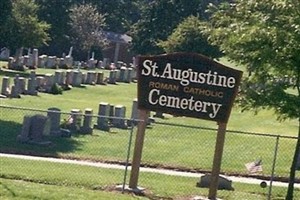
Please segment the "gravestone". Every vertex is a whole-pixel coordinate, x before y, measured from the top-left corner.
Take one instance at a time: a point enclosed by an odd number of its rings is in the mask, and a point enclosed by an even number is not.
[[[46,55],[42,55],[38,57],[38,62],[37,66],[40,68],[45,68],[46,67],[47,59],[48,61],[48,56]]]
[[[26,79],[23,77],[19,77],[19,81],[18,79],[19,83],[19,90],[20,94],[25,94],[26,90]]]
[[[234,188],[232,186],[232,181],[223,176],[219,176],[218,190],[234,190]],[[200,181],[198,182],[197,182],[196,186],[199,187],[204,188],[208,188],[210,187],[211,175],[212,174],[206,174],[200,177]]]
[[[15,69],[20,70],[24,69],[24,61],[23,52],[23,48],[18,48],[16,51],[14,59],[12,65],[11,64],[12,69]]]
[[[130,83],[131,83],[132,79],[133,75],[132,77],[133,73],[133,69],[131,68],[127,68],[127,76],[125,77],[125,81],[123,82]]]
[[[50,141],[46,141],[44,140],[44,136],[49,135],[50,131],[50,121],[48,117],[38,114],[36,115],[30,116],[28,115],[24,116],[22,129],[21,132],[22,133],[17,136],[17,141],[23,143],[35,144],[42,145],[50,145],[51,143]]]
[[[2,83],[1,94],[7,97],[9,96],[11,92],[10,91],[10,78],[6,76],[4,76],[2,80]]]
[[[131,114],[131,118],[130,121],[127,122],[128,126],[135,125],[139,124],[138,123],[137,121],[139,116],[138,115],[138,101],[136,97],[133,101],[132,106]]]
[[[19,91],[19,87],[18,89],[14,84],[11,88],[11,93],[10,97],[13,98],[21,98]]]
[[[29,78],[28,81],[27,91],[26,94],[31,95],[37,95],[38,93],[36,89],[37,87],[36,80],[31,78]]]
[[[65,63],[65,59],[63,58],[57,58],[57,63],[59,68],[67,68],[67,65]]]
[[[27,94],[32,95],[37,95],[37,84],[36,77],[36,73],[35,71],[31,71],[29,76],[27,88]]]
[[[4,47],[2,49],[1,47],[0,56],[0,60],[8,60],[10,56],[10,50],[8,48]]]
[[[7,67],[8,65],[8,69],[13,69],[14,62],[14,58],[13,57],[9,57]]]
[[[63,85],[64,83],[64,72],[60,70],[56,70],[54,74],[54,83],[57,83],[59,85]]]
[[[108,83],[111,84],[116,84],[116,71],[114,70],[110,70],[109,75]]]
[[[44,87],[45,83],[44,78],[43,76],[37,76],[36,79],[36,85],[38,90],[40,91],[44,91]]]
[[[80,132],[83,133],[88,134],[92,134],[93,132],[92,124],[93,114],[93,110],[89,108],[86,108],[84,114],[83,125],[80,129]]]
[[[126,129],[127,127],[126,123],[125,125],[126,108],[125,106],[121,105],[116,105],[115,108],[115,115],[112,121],[112,123],[115,127],[123,129]]]
[[[99,72],[98,71],[97,76],[96,84],[105,85],[106,83],[104,81],[104,73],[103,72]]]
[[[29,78],[35,79],[36,77],[36,71],[32,70],[31,69],[29,76]]]
[[[98,114],[97,121],[97,125],[94,127],[101,130],[108,131],[110,130],[109,123],[109,117],[110,107],[108,103],[102,102],[100,103],[99,104]]]
[[[92,71],[88,71],[87,73],[86,84],[95,85],[96,81],[96,72]]]
[[[50,129],[50,135],[56,136],[60,136],[61,134],[60,128],[61,114],[61,110],[59,108],[51,107],[53,108],[48,108],[47,115],[50,120],[51,124]]]
[[[98,69],[104,69],[103,62],[104,61],[98,61],[97,66]]]
[[[16,89],[18,90],[16,92],[20,93],[21,89],[19,88],[21,88],[20,83],[20,79],[19,81],[20,77],[19,74],[16,74],[13,80],[15,88]]]
[[[11,97],[14,98],[20,98],[21,96],[20,97],[21,86],[19,78],[20,78],[18,74],[17,74],[14,79],[14,85],[12,86],[11,93]]]
[[[64,65],[68,68],[66,69],[72,68],[73,64],[73,59],[72,55],[73,47],[70,47],[70,49],[68,55],[64,57]]]
[[[84,84],[86,83],[87,74],[86,73],[82,73],[82,78],[81,83]]]
[[[108,69],[110,65],[109,63],[109,59],[107,58],[103,58],[103,60],[102,64],[103,68]]]
[[[118,80],[121,82],[125,82],[127,75],[127,68],[125,67],[121,67],[120,70],[120,75]]]
[[[160,118],[164,119],[162,118],[164,118],[163,113],[164,112],[158,111],[157,110],[153,117]]]
[[[38,65],[38,57],[39,59],[38,54],[38,49],[33,49],[33,51],[31,55],[29,55],[28,67],[31,69],[36,69]]]
[[[50,68],[51,69],[56,67],[57,63],[57,57],[55,56],[48,56],[48,58],[45,66],[47,67],[45,68]]]
[[[44,84],[45,82],[44,88],[46,91],[47,92],[51,92],[51,89],[54,84],[54,78],[52,74],[45,74],[44,79]]]
[[[82,113],[80,109],[72,109],[71,111],[71,115],[72,121],[70,125],[70,129],[72,132],[76,132],[80,130],[82,118]]]
[[[87,61],[87,65],[88,69],[95,69],[97,61],[97,60],[94,59],[94,52],[92,52],[92,57]]]
[[[73,74],[72,86],[78,87],[81,86],[82,79],[81,75],[82,77],[82,73],[79,71],[74,71]]]
[[[120,70],[118,69],[116,69],[114,70],[115,74],[115,78],[116,82],[122,82],[120,79]]]
[[[31,64],[30,61],[31,63],[30,56],[31,55],[24,55],[23,58],[23,64],[28,67],[32,65]]]
[[[72,70],[68,70],[66,71],[66,75],[65,84],[68,85],[72,85],[73,77],[73,71]]]

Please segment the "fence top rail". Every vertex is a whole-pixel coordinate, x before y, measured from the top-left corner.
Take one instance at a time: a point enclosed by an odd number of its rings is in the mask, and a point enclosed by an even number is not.
[[[226,130],[227,133],[234,133],[248,135],[253,135],[269,137],[279,138],[294,139],[298,139],[298,137],[294,136],[289,136],[277,134],[267,133],[249,132],[245,131],[231,130]],[[165,122],[153,122],[156,124],[166,125],[171,126],[175,126],[180,127],[200,129],[206,130],[215,131],[217,132],[217,128],[212,128],[200,126],[181,124],[176,124]]]
[[[26,111],[42,112],[47,113],[47,112],[56,113],[65,114],[70,115],[71,113],[72,112],[67,112],[52,110],[37,109],[33,108],[20,107],[16,106],[12,106],[0,105],[0,108],[10,109],[14,109]],[[126,118],[111,116],[100,115],[92,114],[76,113],[72,113],[72,115],[82,115],[94,117],[97,117],[111,119],[121,119],[134,121],[139,122],[145,121],[143,120],[130,118]]]

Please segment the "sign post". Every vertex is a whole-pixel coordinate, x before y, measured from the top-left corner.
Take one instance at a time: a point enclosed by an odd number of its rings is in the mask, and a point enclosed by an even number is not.
[[[212,200],[216,198],[217,189],[222,157],[227,122],[230,114],[234,99],[238,90],[242,75],[242,71],[236,70],[225,66],[200,54],[190,53],[174,53],[154,56],[139,56],[137,60],[138,90],[138,107],[140,111],[140,118],[144,123],[139,123],[132,165],[130,184],[130,188],[136,188],[137,184],[143,144],[144,137],[149,111],[157,111],[170,114],[204,119],[218,122],[218,133],[216,141],[216,145],[211,178],[212,178],[209,192],[209,196]]]
[[[225,139],[226,128],[227,124],[225,123],[219,123],[218,126],[218,131],[216,141],[214,158],[213,162],[213,166],[211,176],[209,192],[208,198],[213,200],[216,199],[217,192],[219,179],[219,175],[221,167],[221,162],[222,158],[223,150]]]
[[[137,187],[138,180],[139,174],[139,170],[142,154],[142,152],[144,140],[145,131],[147,124],[149,113],[149,111],[145,110],[139,110],[139,120],[142,120],[138,122],[138,124],[137,133],[135,143],[133,158],[132,162],[131,173],[130,177],[129,188],[136,189]]]

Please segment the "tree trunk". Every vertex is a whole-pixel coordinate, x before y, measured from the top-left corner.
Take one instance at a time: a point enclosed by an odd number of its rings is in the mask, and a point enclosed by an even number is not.
[[[288,188],[287,194],[285,199],[288,200],[292,200],[293,198],[294,185],[295,179],[295,175],[297,164],[298,156],[300,152],[300,118],[298,118],[299,121],[298,136],[297,142],[293,159],[290,171],[289,183]]]

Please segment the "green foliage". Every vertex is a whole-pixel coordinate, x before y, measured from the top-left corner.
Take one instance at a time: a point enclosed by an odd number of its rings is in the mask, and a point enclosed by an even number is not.
[[[74,4],[74,0],[50,0],[52,1],[46,0],[36,0],[36,2],[39,6],[38,15],[39,19],[51,25],[51,26],[48,32],[51,39],[48,43],[48,45],[41,48],[41,51],[49,55],[61,55],[69,50],[70,46],[70,39],[69,37],[71,28],[69,24],[70,20],[69,15],[70,11],[70,7]]]
[[[46,44],[49,39],[47,31],[50,26],[46,23],[38,19],[37,12],[39,8],[35,1],[31,0],[22,0],[18,1],[12,1],[12,11],[11,15],[7,18],[7,25],[5,26],[5,30],[6,40],[5,45],[10,48],[14,49],[22,47],[39,47]]]
[[[56,94],[54,95],[58,94],[62,94],[63,92],[63,90],[61,86],[56,83],[52,85],[50,92],[52,94]]]
[[[6,31],[7,27],[9,26],[8,19],[11,18],[12,6],[11,0],[1,0],[0,3],[0,48],[2,45],[7,46],[7,40],[9,36],[8,33],[8,31]]]
[[[219,7],[211,6],[210,9],[213,13],[211,20],[207,25],[206,31],[210,39],[214,44],[219,46],[230,59],[242,65],[246,65],[248,71],[248,75],[243,82],[242,91],[240,102],[244,109],[270,108],[275,109],[280,119],[293,118],[300,119],[300,61],[299,57],[300,51],[298,47],[300,42],[300,17],[299,13],[300,9],[300,4],[293,1],[251,1],[241,0],[234,4],[226,4]],[[296,89],[296,93],[287,92],[291,89]]]
[[[91,4],[84,4],[80,5],[76,5],[71,8],[70,18],[71,20],[70,24],[73,33],[71,36],[72,44],[79,49],[89,52],[92,46],[98,46],[103,47],[107,45],[106,39],[103,33],[103,28],[106,26],[105,21],[105,14],[100,14],[95,7]]]
[[[300,123],[300,50],[299,46],[300,42],[300,5],[299,1],[294,1],[268,0],[264,1],[254,0],[250,1],[246,0],[240,0],[233,4],[225,4],[219,7],[211,6],[210,10],[214,13],[213,14],[210,22],[207,26],[207,33],[214,44],[218,45],[230,59],[247,67],[248,75],[244,80],[241,89],[241,94],[239,100],[240,105],[245,109],[273,108],[280,119],[297,119]],[[300,151],[300,140],[298,139],[294,154],[290,172],[290,181],[286,198],[288,200],[293,198],[295,174],[296,167]],[[298,137],[300,137],[300,125],[298,128]]]
[[[190,16],[182,22],[176,28],[166,41],[162,41],[157,44],[162,47],[167,53],[176,52],[193,52],[202,54],[212,58],[217,58],[221,56],[221,54],[217,47],[209,44],[206,36],[202,34],[202,30],[205,28],[203,24],[198,17]]]
[[[133,26],[132,31],[133,41],[132,48],[135,53],[147,55],[152,54],[158,54],[164,52],[162,48],[157,45],[157,42],[161,40],[166,40],[176,26],[184,19],[188,16],[193,14],[197,15],[199,10],[199,6],[201,1],[197,0],[188,1],[158,0],[153,0],[142,12],[140,20]]]

